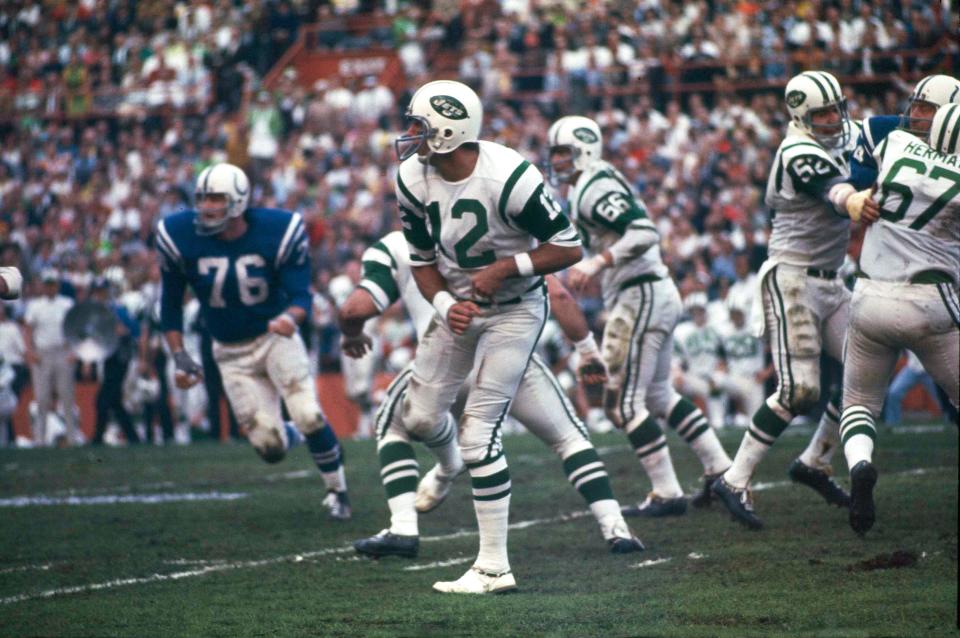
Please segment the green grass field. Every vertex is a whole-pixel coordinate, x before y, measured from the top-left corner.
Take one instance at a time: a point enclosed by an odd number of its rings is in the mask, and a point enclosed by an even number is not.
[[[876,460],[881,473],[877,489],[878,523],[864,541],[849,531],[845,512],[825,506],[812,491],[786,482],[786,468],[808,439],[804,431],[786,433],[759,470],[756,508],[767,524],[763,532],[746,532],[715,507],[668,521],[631,521],[648,551],[628,556],[610,556],[578,494],[565,482],[557,458],[529,435],[505,438],[514,487],[511,514],[510,556],[521,593],[503,597],[459,597],[432,593],[432,582],[458,578],[475,555],[477,542],[468,481],[463,479],[443,507],[421,519],[421,551],[418,560],[356,558],[349,543],[386,526],[387,514],[372,442],[345,443],[355,518],[346,524],[326,521],[321,511],[322,483],[305,450],[297,449],[281,465],[265,466],[246,445],[126,449],[0,450],[0,636],[906,636],[957,636],[957,429],[938,426],[881,432]],[[621,502],[643,499],[649,484],[621,434],[595,436]],[[698,465],[689,450],[671,434],[674,460],[684,485],[694,488]],[[177,500],[146,505],[112,497],[192,494],[235,500]],[[900,568],[869,569],[864,562],[900,550],[917,558]],[[739,445],[740,432],[723,432],[722,440],[730,453]],[[24,505],[14,497],[55,498],[56,505]],[[432,463],[424,452],[420,454],[422,472]],[[88,504],[63,503],[71,495]],[[841,454],[834,464],[847,473]]]

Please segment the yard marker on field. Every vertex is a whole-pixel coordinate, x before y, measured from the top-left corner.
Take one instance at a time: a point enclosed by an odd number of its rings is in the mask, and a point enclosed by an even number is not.
[[[673,559],[670,557],[664,557],[666,558],[650,559],[636,563],[630,566],[632,568],[643,568],[657,565],[661,564],[666,563]]]
[[[0,498],[0,507],[15,507],[69,505],[91,505],[136,504],[158,504],[187,501],[233,501],[247,497],[247,493],[224,493],[215,491],[200,493],[164,493],[132,495],[128,494],[123,495],[113,494],[94,496],[73,496],[57,497],[40,495],[34,496],[22,496],[7,498]]]
[[[470,557],[465,557],[461,558],[457,558],[410,566],[402,568],[405,571],[419,571],[446,567],[470,562],[476,559]]]

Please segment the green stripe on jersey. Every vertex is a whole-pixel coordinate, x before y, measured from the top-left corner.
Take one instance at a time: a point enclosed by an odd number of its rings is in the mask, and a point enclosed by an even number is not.
[[[363,272],[363,278],[370,281],[381,289],[386,295],[390,304],[399,299],[399,291],[397,285],[390,268],[379,262],[367,260],[362,262]]]
[[[404,183],[400,174],[400,171],[398,171],[397,176],[397,184],[402,194],[413,204],[417,207],[422,210],[424,209],[424,205],[411,193]]]
[[[409,244],[413,245],[416,249],[426,251],[435,249],[435,245],[427,227],[425,219],[406,207],[400,205],[401,220],[403,224],[403,234]],[[411,254],[411,259],[417,259],[416,254]]]
[[[569,220],[561,213],[546,208],[543,201],[543,184],[539,184],[519,214],[513,218],[515,224],[535,237],[541,242],[547,241],[563,230],[570,227]]]
[[[393,268],[397,268],[397,263],[393,255],[390,251],[388,247],[381,241],[377,241],[370,247],[385,254],[390,260],[391,265]]]
[[[498,212],[504,222],[509,224],[506,213],[507,205],[513,189],[521,177],[530,165],[529,161],[523,160],[512,173],[505,183],[498,202]]]

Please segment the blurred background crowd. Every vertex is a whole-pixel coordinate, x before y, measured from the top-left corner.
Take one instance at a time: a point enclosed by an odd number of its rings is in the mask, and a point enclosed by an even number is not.
[[[512,147],[534,162],[543,162],[547,127],[557,116],[578,113],[595,118],[604,131],[605,153],[637,189],[661,233],[663,256],[685,295],[703,291],[712,305],[742,292],[766,254],[769,212],[762,202],[769,167],[787,121],[781,89],[791,75],[806,67],[831,70],[844,86],[852,119],[900,112],[915,81],[935,70],[956,75],[960,53],[947,3],[911,2],[730,0],[605,2],[510,0],[400,2],[396,0],[273,1],[197,0],[184,1],[80,0],[73,2],[0,2],[0,265],[18,265],[29,283],[23,300],[0,310],[0,387],[0,415],[6,420],[23,405],[31,376],[46,379],[33,420],[59,418],[68,432],[75,427],[73,381],[99,381],[97,400],[95,442],[114,421],[135,441],[137,422],[163,423],[162,437],[172,438],[177,424],[221,429],[214,384],[194,399],[168,391],[167,361],[151,316],[159,280],[152,234],[158,219],[192,205],[193,177],[212,162],[225,160],[244,167],[254,184],[253,204],[300,211],[309,227],[316,294],[314,318],[307,331],[320,373],[339,370],[335,306],[359,279],[361,254],[374,240],[398,227],[393,187],[396,165],[393,146],[411,90],[428,79],[455,78],[473,85],[485,102],[483,137]],[[98,295],[116,311],[125,331],[123,362],[75,363],[56,328],[71,305]],[[314,80],[290,61],[302,50],[335,56],[386,50],[400,63],[395,74],[359,65]],[[380,324],[384,366],[399,365],[408,356],[413,332],[395,311]],[[604,322],[596,288],[581,301],[595,328]],[[137,377],[156,380],[139,403],[128,400]],[[559,339],[547,348],[559,367],[567,353]],[[197,352],[203,347],[203,325],[195,325]],[[13,432],[4,427],[0,440],[12,440]]]

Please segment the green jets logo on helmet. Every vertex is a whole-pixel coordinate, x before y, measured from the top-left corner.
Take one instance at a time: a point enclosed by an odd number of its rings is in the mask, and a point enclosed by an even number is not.
[[[786,97],[786,102],[791,108],[795,108],[801,105],[804,101],[806,97],[805,93],[801,91],[797,90],[793,90],[788,93]]]
[[[444,95],[438,95],[431,98],[429,101],[433,109],[439,114],[447,119],[456,120],[462,120],[467,118],[468,114],[466,108],[460,101],[453,97]]]
[[[592,144],[598,142],[598,138],[594,132],[588,128],[584,127],[579,127],[573,131],[573,134],[577,139],[586,144]]]

